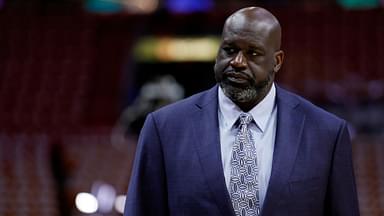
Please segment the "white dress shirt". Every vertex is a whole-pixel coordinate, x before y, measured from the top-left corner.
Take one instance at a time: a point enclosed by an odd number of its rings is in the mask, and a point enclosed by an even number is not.
[[[251,130],[252,136],[254,139],[256,149],[259,171],[258,176],[259,182],[260,204],[262,208],[264,201],[271,173],[273,155],[276,132],[277,106],[275,102],[276,92],[275,86],[273,84],[268,94],[261,102],[251,109],[248,113],[252,115],[254,122],[250,124],[248,128]],[[218,95],[218,115],[220,135],[221,154],[225,180],[228,191],[230,190],[229,183],[230,185],[231,159],[232,147],[235,141],[238,129],[236,128],[235,124],[240,114],[244,112],[224,94],[223,90],[219,86]]]

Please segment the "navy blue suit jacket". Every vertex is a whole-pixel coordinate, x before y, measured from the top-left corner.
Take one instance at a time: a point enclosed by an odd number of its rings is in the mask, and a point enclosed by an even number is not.
[[[184,216],[234,216],[229,194],[226,188],[221,158],[219,138],[217,85],[211,89],[193,96],[149,114],[140,135],[125,207],[125,216],[163,216],[167,215]],[[300,97],[277,87],[277,129],[271,176],[261,215],[266,216],[315,216],[319,215],[342,216],[352,216],[359,215],[358,204],[353,171],[350,139],[345,121],[317,107]]]

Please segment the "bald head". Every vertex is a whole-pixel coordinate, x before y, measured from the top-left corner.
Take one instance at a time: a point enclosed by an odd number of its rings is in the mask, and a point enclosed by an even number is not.
[[[236,30],[241,29],[246,32],[251,33],[249,34],[256,33],[261,34],[269,40],[275,51],[279,50],[281,45],[281,27],[279,22],[275,16],[264,8],[256,7],[248,7],[239,10],[234,13],[228,17],[225,23],[223,30],[223,34],[229,30]]]

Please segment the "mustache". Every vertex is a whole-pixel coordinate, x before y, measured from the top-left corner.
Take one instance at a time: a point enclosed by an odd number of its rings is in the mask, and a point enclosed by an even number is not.
[[[243,71],[236,71],[232,69],[231,70],[227,70],[223,72],[223,76],[228,77],[233,77],[247,79],[252,79],[252,76],[251,76],[247,73]]]

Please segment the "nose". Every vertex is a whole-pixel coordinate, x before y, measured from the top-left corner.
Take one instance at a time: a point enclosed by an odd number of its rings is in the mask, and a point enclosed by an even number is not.
[[[246,59],[242,52],[240,50],[235,57],[235,58],[230,61],[230,64],[233,68],[238,69],[243,69],[247,66]]]

